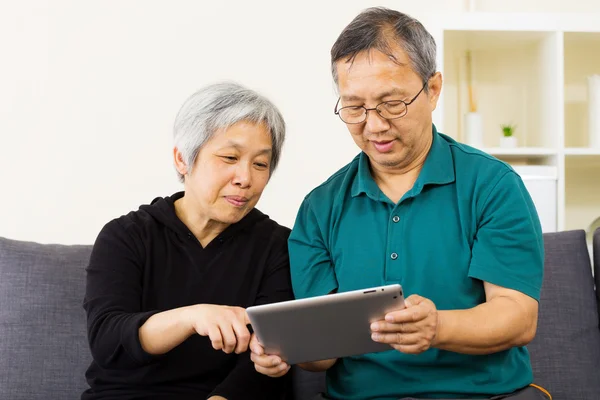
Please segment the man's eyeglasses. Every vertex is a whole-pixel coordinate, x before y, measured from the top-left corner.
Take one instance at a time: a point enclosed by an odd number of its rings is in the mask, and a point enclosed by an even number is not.
[[[412,104],[424,89],[428,82],[425,82],[421,89],[411,100],[407,102],[400,100],[387,101],[379,104],[373,108],[367,108],[363,106],[348,106],[337,109],[340,99],[339,97],[334,110],[335,114],[339,116],[342,121],[348,124],[358,124],[362,123],[366,120],[368,112],[374,109],[382,118],[390,120],[401,118],[407,114],[408,105]]]

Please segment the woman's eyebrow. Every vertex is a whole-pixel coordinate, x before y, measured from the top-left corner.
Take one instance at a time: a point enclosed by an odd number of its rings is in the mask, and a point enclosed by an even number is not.
[[[226,142],[222,149],[229,148],[233,148],[239,151],[246,149],[245,146],[244,146],[237,142],[231,140],[227,142]],[[266,147],[262,149],[261,149],[254,154],[260,155],[258,154],[271,154],[272,152],[272,148],[270,147]]]

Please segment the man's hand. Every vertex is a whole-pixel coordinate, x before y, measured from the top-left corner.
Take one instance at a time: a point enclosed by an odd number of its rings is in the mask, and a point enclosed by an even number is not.
[[[255,334],[253,334],[250,343],[249,347],[251,351],[251,360],[254,362],[256,371],[260,373],[274,378],[283,376],[289,371],[290,367],[278,356],[265,354],[263,346],[259,342]]]
[[[372,339],[377,342],[390,344],[395,349],[403,353],[414,354],[418,354],[427,350],[433,346],[438,332],[438,312],[434,303],[430,300],[417,295],[412,295],[405,300],[406,308],[389,313],[385,316],[385,320],[375,322],[371,324]]]

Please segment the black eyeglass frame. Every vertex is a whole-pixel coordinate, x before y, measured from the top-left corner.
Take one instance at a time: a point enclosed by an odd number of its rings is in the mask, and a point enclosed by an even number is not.
[[[347,124],[359,124],[363,123],[367,120],[369,111],[374,110],[378,113],[380,117],[389,120],[393,120],[398,119],[403,117],[407,114],[408,110],[408,106],[412,104],[423,91],[429,82],[427,80],[419,91],[410,101],[406,102],[402,100],[398,100],[386,101],[380,103],[373,108],[367,108],[363,106],[351,106],[343,107],[338,110],[337,108],[341,99],[341,96],[338,100],[334,109],[334,114],[338,115],[343,122]],[[379,110],[380,106],[387,103],[394,103],[399,102],[404,103],[405,107],[405,111],[397,117],[391,118],[387,118],[383,116]],[[364,115],[364,119],[359,122],[347,122],[343,120],[339,112],[345,108],[355,108],[360,107],[365,110]]]

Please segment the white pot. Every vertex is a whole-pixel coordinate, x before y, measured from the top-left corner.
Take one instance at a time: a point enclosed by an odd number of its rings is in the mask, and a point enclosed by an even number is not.
[[[517,147],[517,140],[515,136],[505,137],[507,136],[501,136],[500,143],[500,147],[505,148],[513,148]]]
[[[483,139],[483,132],[482,117],[480,113],[474,112],[470,112],[465,114],[464,119],[464,135],[466,144],[476,148],[484,148]]]

